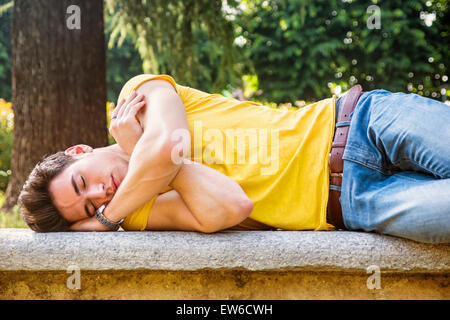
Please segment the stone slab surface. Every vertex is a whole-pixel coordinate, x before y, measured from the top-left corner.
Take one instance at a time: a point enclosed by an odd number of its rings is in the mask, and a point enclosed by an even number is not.
[[[176,231],[168,232],[92,232],[36,233],[27,229],[0,229],[0,270],[67,270],[72,265],[84,270],[181,270],[224,269],[266,270],[347,271],[359,270],[365,272],[370,265],[377,265],[382,271],[393,272],[429,272],[450,273],[450,245],[438,245],[424,244],[398,238],[369,233],[341,231],[316,232],[312,231],[224,231],[212,234]]]

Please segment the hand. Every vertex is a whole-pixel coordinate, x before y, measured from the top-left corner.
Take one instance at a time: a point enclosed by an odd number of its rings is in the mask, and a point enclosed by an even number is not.
[[[74,223],[70,226],[70,230],[75,231],[115,231],[118,229],[114,230],[109,228],[105,226],[101,223],[94,217],[90,217],[76,222]]]
[[[112,113],[110,126],[109,128],[109,132],[114,138],[121,148],[130,155],[131,155],[134,148],[143,133],[143,129],[135,116],[141,108],[145,105],[144,96],[143,94],[137,94],[134,90],[130,95],[127,100],[122,99]]]

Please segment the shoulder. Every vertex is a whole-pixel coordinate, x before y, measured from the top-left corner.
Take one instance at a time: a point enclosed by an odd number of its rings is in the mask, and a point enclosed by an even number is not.
[[[134,89],[136,91],[140,88],[145,91],[152,90],[155,88],[164,88],[169,91],[174,91],[179,94],[178,90],[178,86],[175,81],[171,76],[162,74],[162,75],[142,74],[133,77],[126,82],[122,88],[118,99],[119,102],[122,98],[126,99]]]
[[[148,94],[157,89],[161,89],[176,93],[177,92],[176,87],[175,87],[171,84],[165,80],[155,79],[150,80],[152,81],[147,81],[140,84],[135,90],[139,92],[147,93]]]

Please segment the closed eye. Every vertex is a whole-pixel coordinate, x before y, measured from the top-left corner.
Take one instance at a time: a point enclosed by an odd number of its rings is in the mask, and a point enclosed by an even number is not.
[[[86,203],[84,206],[84,210],[85,208],[86,213],[89,217],[93,217],[94,216],[97,209],[92,202],[90,202],[93,208],[93,213],[90,212]],[[86,183],[84,178],[81,174],[80,177],[82,179],[83,185],[83,189],[86,190]]]

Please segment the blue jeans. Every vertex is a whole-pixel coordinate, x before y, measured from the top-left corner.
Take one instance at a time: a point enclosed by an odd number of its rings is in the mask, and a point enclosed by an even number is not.
[[[443,103],[414,94],[394,93],[384,90],[375,90],[362,94],[351,116],[351,124],[346,147],[343,155],[344,165],[340,200],[342,208],[344,224],[350,230],[358,230],[371,231],[410,239],[421,242],[436,243],[450,243],[450,107]]]

